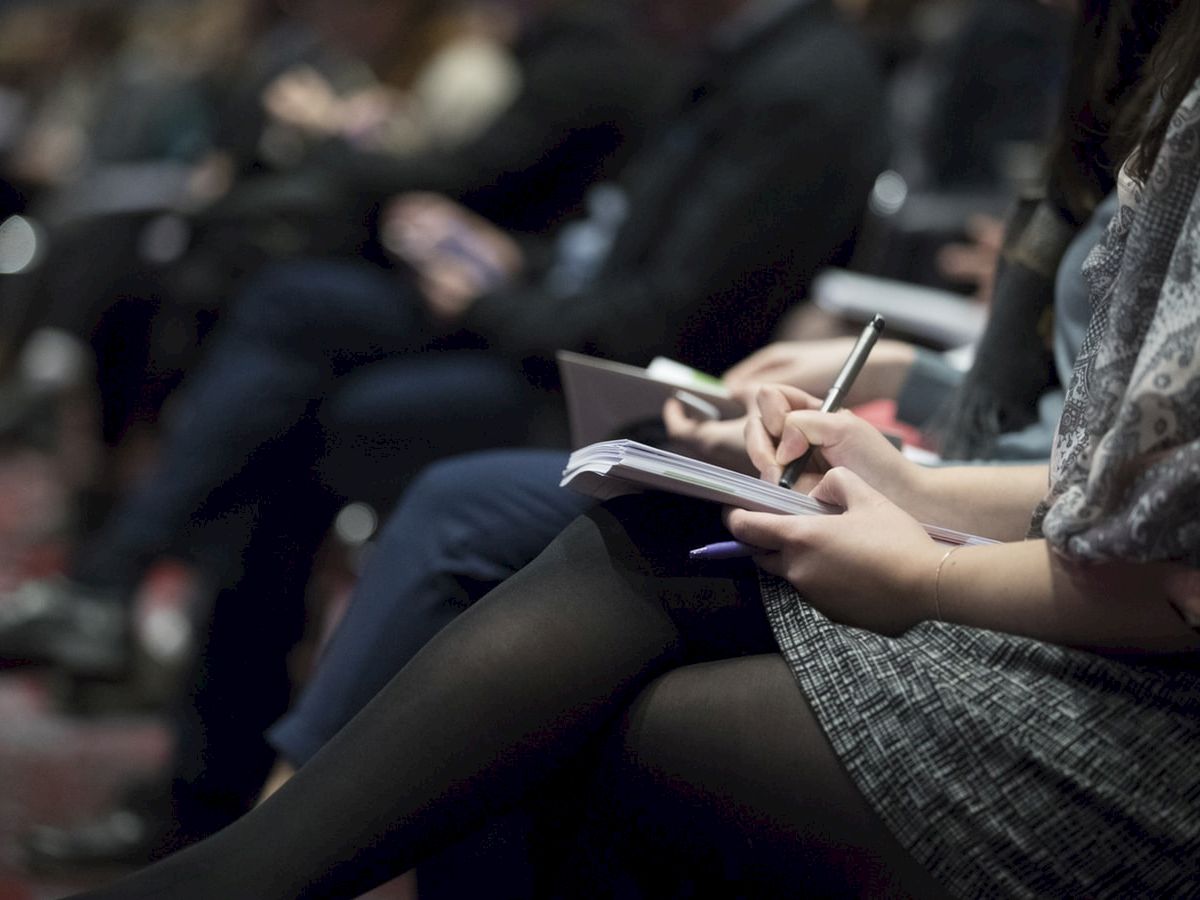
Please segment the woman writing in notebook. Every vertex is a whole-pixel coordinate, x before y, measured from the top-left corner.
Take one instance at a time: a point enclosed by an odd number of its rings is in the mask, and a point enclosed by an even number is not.
[[[840,516],[799,518],[731,511],[725,519],[733,535],[766,551],[752,562],[688,563],[687,549],[717,538],[716,510],[670,496],[622,498],[575,522],[537,559],[446,628],[298,775],[255,811],[205,842],[93,895],[99,897],[352,897],[530,794],[571,810],[583,802],[556,887],[569,896],[617,894],[628,886],[604,880],[618,857],[666,881],[642,885],[648,896],[668,896],[691,878],[693,891],[753,897],[824,892],[919,895],[1179,895],[1200,892],[1200,760],[1200,673],[1193,664],[1200,640],[1187,623],[1199,605],[1200,525],[1193,513],[1200,490],[1200,279],[1195,278],[1200,232],[1200,6],[1141,2],[1125,25],[1167,29],[1150,67],[1158,100],[1124,165],[1122,207],[1087,270],[1095,307],[1049,467],[917,470],[850,414],[820,414],[811,396],[767,388],[746,438],[751,457],[766,479],[814,443],[821,459],[801,486],[847,510]],[[984,534],[1006,543],[947,552],[919,529],[919,519]]]

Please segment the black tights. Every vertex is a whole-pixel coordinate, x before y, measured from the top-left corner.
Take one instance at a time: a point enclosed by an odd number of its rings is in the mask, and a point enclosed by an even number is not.
[[[927,877],[896,844],[846,776],[774,645],[749,562],[691,564],[686,549],[719,537],[721,530],[712,506],[651,495],[618,500],[573,523],[536,561],[484,598],[431,641],[332,742],[266,803],[208,840],[90,896],[188,898],[355,897],[544,787],[583,758],[594,778],[579,839],[591,848],[602,844],[655,861],[655,872],[696,879],[707,893],[754,896],[812,893],[932,893]],[[604,895],[602,851],[582,855],[578,873],[592,871],[587,892]]]

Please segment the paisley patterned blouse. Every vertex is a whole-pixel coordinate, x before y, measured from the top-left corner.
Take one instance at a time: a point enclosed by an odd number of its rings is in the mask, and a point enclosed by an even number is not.
[[[1105,237],[1089,257],[1085,271],[1095,311],[1078,358],[1051,459],[1051,491],[1034,516],[1032,535],[1043,535],[1062,555],[1079,560],[1175,561],[1200,568],[1200,172],[1200,80],[1172,118],[1163,147],[1144,186],[1133,196],[1127,195]]]

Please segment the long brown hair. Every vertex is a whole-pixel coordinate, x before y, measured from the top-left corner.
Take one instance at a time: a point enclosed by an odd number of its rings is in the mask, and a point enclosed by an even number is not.
[[[1179,0],[1082,0],[1057,135],[1052,144],[1048,162],[1048,196],[1066,219],[1078,225],[1088,218],[1097,203],[1114,187],[1116,171],[1141,135],[1146,108],[1146,86],[1151,57]],[[1186,5],[1193,5],[1197,0],[1185,0]]]
[[[1150,60],[1143,90],[1139,92],[1143,112],[1152,108],[1149,119],[1137,124],[1144,125],[1137,132],[1136,151],[1130,160],[1129,173],[1141,182],[1147,178],[1164,140],[1172,116],[1200,75],[1200,4],[1194,0],[1182,0],[1170,16]],[[1127,121],[1125,131],[1134,132],[1134,123]]]
[[[1161,144],[1168,117],[1195,77],[1198,58],[1194,37],[1200,0],[1082,0],[1058,133],[1049,159],[1046,200],[1064,221],[1061,226],[1042,214],[1046,206],[1031,202],[1022,206],[1022,215],[1010,222],[987,328],[978,346],[974,365],[939,418],[942,456],[951,460],[989,456],[999,434],[1020,429],[1036,418],[1037,398],[1056,378],[1044,325],[1054,297],[1054,273],[1070,237],[1115,185],[1117,170],[1135,146],[1143,148],[1138,161],[1151,160]],[[1148,125],[1146,119],[1155,90],[1165,98]]]

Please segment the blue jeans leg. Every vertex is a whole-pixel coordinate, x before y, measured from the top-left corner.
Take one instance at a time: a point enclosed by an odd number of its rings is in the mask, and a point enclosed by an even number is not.
[[[367,501],[385,510],[391,508],[413,477],[426,466],[451,456],[488,449],[528,444],[529,423],[541,400],[511,361],[490,351],[459,349],[405,355],[372,363],[341,379],[335,392],[321,406],[318,418],[324,437],[324,455],[318,464],[319,475],[328,486],[346,498]]]
[[[427,342],[425,318],[410,289],[393,273],[362,264],[304,261],[271,268],[256,279],[234,305],[230,320],[208,356],[183,389],[167,428],[162,456],[152,472],[117,509],[97,539],[81,555],[74,574],[82,580],[98,583],[120,583],[136,576],[137,566],[175,541],[211,492],[239,473],[263,447],[283,438],[343,375],[376,360],[421,349]]]

